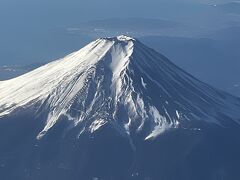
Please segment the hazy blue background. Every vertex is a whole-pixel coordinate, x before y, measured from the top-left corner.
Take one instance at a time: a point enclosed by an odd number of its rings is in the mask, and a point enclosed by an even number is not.
[[[138,38],[148,45],[162,53],[168,57],[175,63],[202,80],[236,95],[240,95],[240,15],[240,3],[236,1],[226,0],[219,1],[197,0],[123,0],[119,1],[109,0],[43,0],[39,1],[35,0],[0,0],[0,80],[7,79],[26,72],[44,63],[61,57],[71,52],[79,49],[86,44],[96,38],[106,36],[114,36],[120,34],[127,34]]]

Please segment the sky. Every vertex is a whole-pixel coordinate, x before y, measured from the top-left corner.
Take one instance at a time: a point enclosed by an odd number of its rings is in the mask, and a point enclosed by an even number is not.
[[[57,58],[64,54],[77,49],[69,47],[66,51],[60,48],[59,44],[69,41],[63,31],[68,28],[82,27],[84,22],[92,20],[98,20],[117,17],[118,18],[138,17],[153,18],[175,21],[187,26],[195,26],[195,29],[206,28],[218,28],[224,24],[225,17],[220,14],[209,5],[213,1],[197,0],[130,0],[103,0],[99,1],[93,0],[21,0],[0,0],[0,61],[0,65],[37,62],[43,59]],[[79,45],[79,49],[89,38],[87,36],[76,40],[83,40]],[[61,50],[64,53],[56,53]],[[229,2],[229,0],[224,0],[224,2]],[[41,59],[39,57],[42,55]]]

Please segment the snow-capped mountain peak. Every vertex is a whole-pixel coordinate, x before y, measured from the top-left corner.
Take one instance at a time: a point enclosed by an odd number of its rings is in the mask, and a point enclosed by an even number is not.
[[[68,129],[79,126],[79,136],[84,132],[89,131],[91,134],[107,124],[113,126],[117,131],[127,135],[135,134],[139,132],[143,132],[145,140],[155,137],[169,129],[174,128],[190,128],[194,130],[199,130],[207,124],[213,124],[219,126],[224,126],[228,124],[228,121],[232,123],[239,123],[240,112],[239,111],[240,103],[239,99],[215,89],[197,80],[179,68],[174,65],[166,58],[162,55],[147,47],[140,42],[130,37],[122,36],[110,38],[101,38],[89,44],[80,50],[69,55],[62,59],[54,61],[26,74],[10,80],[0,82],[0,118],[31,110],[33,114],[40,113],[48,114],[44,120],[44,128],[39,133],[38,138],[42,137],[62,119],[71,122]]]

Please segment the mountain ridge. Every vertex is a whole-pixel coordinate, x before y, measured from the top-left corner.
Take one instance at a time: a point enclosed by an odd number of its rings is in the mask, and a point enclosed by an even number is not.
[[[239,124],[239,112],[236,110],[240,103],[239,99],[212,88],[194,78],[173,64],[166,58],[160,54],[142,44],[133,38],[122,35],[117,37],[101,38],[89,44],[80,50],[65,57],[65,58],[52,62],[22,76],[6,81],[0,82],[1,98],[1,105],[0,117],[4,117],[21,108],[27,109],[37,103],[37,110],[45,103],[47,110],[48,117],[46,119],[45,126],[36,138],[41,139],[63,116],[74,124],[70,126],[76,126],[80,123],[89,124],[81,130],[80,134],[86,129],[93,133],[94,131],[108,123],[112,124],[117,129],[127,134],[134,134],[143,129],[148,129],[144,139],[154,138],[169,129],[179,127],[200,130],[206,122],[214,125],[224,126],[228,123],[221,116],[227,117],[234,123]],[[98,103],[98,107],[94,104]]]
[[[157,180],[161,179],[184,180],[214,180],[218,179],[229,180],[239,180],[240,144],[238,139],[240,126],[240,99],[208,85],[198,80],[173,64],[163,55],[149,48],[137,40],[126,36],[120,36],[111,38],[101,38],[89,44],[82,49],[59,60],[54,61],[28,73],[13,79],[0,82],[0,179],[9,180],[39,180],[43,179],[74,180],[82,179],[87,180]]]

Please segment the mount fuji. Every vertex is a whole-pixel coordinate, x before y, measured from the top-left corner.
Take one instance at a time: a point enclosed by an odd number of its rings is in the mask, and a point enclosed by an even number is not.
[[[75,180],[79,179],[84,180],[176,180],[238,180],[240,176],[240,139],[240,99],[208,85],[198,80],[173,64],[163,55],[147,47],[136,39],[122,35],[117,37],[97,39],[78,51],[58,60],[52,62],[16,78],[5,81],[0,81],[0,179],[36,180],[41,179]]]

